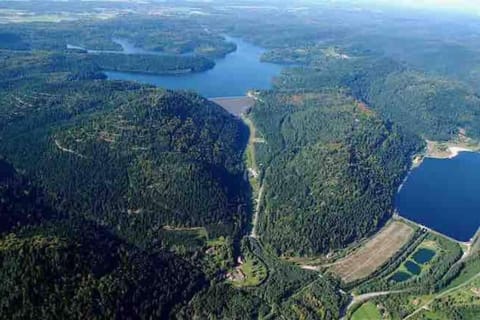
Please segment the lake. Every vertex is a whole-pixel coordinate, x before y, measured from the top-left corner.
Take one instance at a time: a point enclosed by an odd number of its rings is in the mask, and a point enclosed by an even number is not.
[[[417,168],[413,170],[396,197],[396,206],[400,215],[426,226],[460,241],[469,241],[474,235],[480,225],[480,153],[463,152],[453,159],[436,159],[428,158]]]
[[[116,80],[123,80],[136,81],[170,89],[185,89],[197,91],[202,95],[208,97],[219,97],[244,96],[249,89],[269,89],[272,83],[272,79],[281,73],[282,66],[270,63],[264,63],[259,60],[265,50],[237,38],[226,37],[228,41],[233,42],[237,44],[237,50],[224,58],[216,60],[216,65],[213,69],[203,72],[178,75],[151,75],[135,73],[117,72],[106,72],[109,79]],[[122,47],[134,50],[123,43]]]
[[[90,54],[123,54],[132,55],[136,54],[147,55],[155,55],[162,56],[171,55],[173,54],[160,51],[152,51],[143,49],[136,46],[130,41],[126,39],[120,38],[113,38],[112,41],[117,44],[121,46],[122,50],[104,50],[88,49],[84,47],[76,45],[67,44],[67,49],[72,49],[85,51]],[[178,55],[186,56],[193,55],[193,51],[188,53],[180,54]]]

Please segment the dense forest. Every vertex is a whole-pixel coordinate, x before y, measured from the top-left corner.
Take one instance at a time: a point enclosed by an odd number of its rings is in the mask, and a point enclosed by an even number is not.
[[[463,83],[409,69],[388,59],[362,58],[347,60],[326,58],[321,60],[317,66],[292,69],[277,85],[280,89],[299,91],[320,88],[343,88],[358,99],[365,102],[384,118],[400,125],[404,128],[427,139],[434,140],[449,140],[456,137],[460,132],[464,132],[469,136],[476,138],[480,136],[479,118],[480,104],[480,99],[474,91]]]
[[[161,52],[172,55],[190,53],[213,58],[222,57],[236,50],[236,45],[225,40],[222,36],[206,31],[197,19],[179,18],[165,18],[160,20],[153,17],[132,15],[119,18],[106,20],[66,21],[57,23],[13,24],[2,25],[2,30],[0,34],[0,48],[14,50],[50,50],[63,51],[67,49],[67,44],[93,50],[101,50],[122,51],[122,46],[113,40],[116,38],[126,39],[137,47],[146,50]]]
[[[205,71],[214,67],[215,63],[214,61],[204,57],[198,56],[174,56],[139,55],[117,54],[109,53],[111,54],[93,54],[88,57],[102,69],[109,71],[134,72],[136,73],[159,74],[178,74]]]
[[[187,93],[176,93],[124,83],[84,80],[64,81],[70,77],[61,74],[49,75],[43,83],[30,69],[30,75],[36,82],[10,81],[8,92],[2,95],[1,134],[2,144],[0,152],[18,168],[24,170],[49,191],[53,200],[64,209],[92,217],[142,241],[155,234],[163,225],[178,226],[206,226],[214,233],[230,235],[239,230],[246,217],[246,183],[243,178],[242,145],[246,142],[247,130],[240,121],[219,107],[195,94]],[[25,56],[26,64],[30,63],[30,56]],[[11,85],[19,87],[11,91]]]
[[[366,106],[335,92],[292,94],[272,92],[261,95],[262,102],[253,107],[251,115],[259,132],[266,141],[256,146],[257,159],[264,172],[265,199],[260,221],[262,238],[281,254],[312,255],[342,247],[369,234],[385,222],[390,216],[395,193],[410,165],[411,157],[422,145],[418,138],[405,132],[395,125],[383,122]]]
[[[268,267],[268,279],[257,288],[238,289],[223,281],[223,274],[235,265],[231,247],[247,225],[249,188],[244,176],[243,154],[248,132],[242,122],[216,105],[193,93],[168,91],[131,83],[104,81],[100,67],[81,54],[41,53],[13,53],[2,50],[1,114],[0,123],[1,155],[10,162],[2,161],[1,231],[0,276],[4,281],[3,292],[14,291],[13,285],[20,289],[19,296],[5,294],[1,312],[11,318],[27,318],[36,313],[47,319],[60,314],[67,318],[110,318],[143,317],[191,319],[214,315],[219,319],[251,319],[259,316],[298,317],[309,315],[315,318],[336,319],[347,298],[338,292],[338,284],[280,260],[253,239],[247,249]],[[196,235],[199,227],[205,227],[207,240]],[[204,253],[209,247],[213,255]]]
[[[356,244],[377,231],[393,214],[393,198],[410,167],[413,156],[424,148],[424,140],[451,140],[460,134],[480,138],[480,99],[478,95],[480,35],[475,26],[416,16],[407,20],[398,15],[320,5],[314,10],[299,7],[249,6],[219,2],[148,2],[72,1],[0,2],[0,256],[0,319],[339,319],[346,313],[352,295],[385,290],[410,290],[372,301],[387,306],[391,315],[399,318],[413,312],[404,306],[416,294],[430,294],[456,284],[458,279],[478,272],[478,254],[461,261],[461,246],[418,230],[412,241],[369,276],[347,286],[320,264],[351,252]],[[261,60],[287,65],[270,90],[254,92],[255,105],[246,116],[251,127],[208,100],[192,92],[172,91],[131,82],[108,81],[105,71],[169,74],[205,71],[214,67],[216,61],[237,49],[226,34],[267,48]],[[391,280],[391,275],[424,239],[434,240],[441,250],[426,272],[400,284]],[[455,318],[479,314],[476,304],[460,305],[454,296],[433,302],[431,307]],[[253,130],[253,169],[244,164],[249,130]],[[256,197],[259,201],[258,237],[249,236]],[[310,263],[321,272],[298,267]]]
[[[160,252],[153,254],[142,251],[120,239],[105,228],[92,221],[72,216],[67,212],[58,212],[49,205],[48,196],[26,178],[17,173],[9,163],[0,159],[0,219],[1,223],[0,238],[0,302],[1,319],[65,318],[74,319],[139,318],[167,318],[175,305],[189,299],[197,290],[205,285],[202,274],[186,262],[170,253]]]

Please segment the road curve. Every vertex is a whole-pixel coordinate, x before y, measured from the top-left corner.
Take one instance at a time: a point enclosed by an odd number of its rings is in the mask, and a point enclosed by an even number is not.
[[[395,290],[391,291],[384,291],[374,292],[358,295],[352,295],[352,298],[350,302],[346,308],[345,307],[344,313],[340,319],[341,320],[345,320],[349,310],[354,306],[354,305],[363,303],[373,298],[392,294],[401,293],[408,291],[409,290]]]

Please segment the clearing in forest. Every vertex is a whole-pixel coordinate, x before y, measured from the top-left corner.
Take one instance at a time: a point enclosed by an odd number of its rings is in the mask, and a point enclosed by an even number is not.
[[[380,312],[375,304],[371,302],[366,302],[359,308],[354,312],[351,318],[351,320],[367,320],[365,319],[372,320],[378,320],[382,319],[382,316]]]
[[[330,270],[339,276],[345,283],[349,283],[367,277],[380,267],[406,244],[408,243],[414,233],[414,228],[400,221],[394,221],[387,226],[376,235],[365,243],[352,253],[331,266]]]

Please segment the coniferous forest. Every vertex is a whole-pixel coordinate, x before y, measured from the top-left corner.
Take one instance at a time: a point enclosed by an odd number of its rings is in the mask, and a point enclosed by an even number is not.
[[[477,319],[478,315],[478,235],[467,245],[395,217],[395,196],[417,160],[425,155],[429,143],[449,144],[467,141],[475,146],[480,136],[479,70],[480,30],[471,16],[430,16],[422,11],[376,10],[366,4],[355,9],[344,3],[259,3],[239,1],[28,1],[0,1],[0,319],[356,319],[374,309],[383,318]],[[238,63],[245,49],[233,42],[239,38],[252,46],[260,61],[283,66],[268,89],[251,88],[248,100],[253,104],[239,117],[192,90],[173,90],[139,82],[110,79],[111,72],[171,77],[176,82],[201,75],[227,63]],[[350,282],[332,267],[367,247],[393,220],[412,232],[403,245],[367,275]],[[421,250],[433,252],[428,262],[413,262]],[[236,86],[237,74],[224,78],[224,86]],[[394,275],[408,273],[413,277],[400,283]],[[373,252],[365,264],[385,253]],[[407,268],[417,266],[416,276]]]

